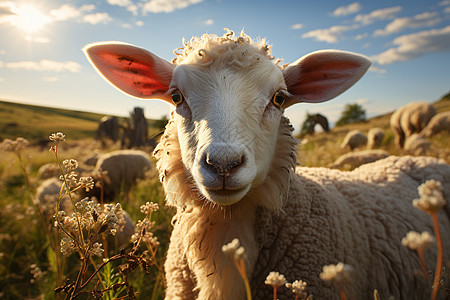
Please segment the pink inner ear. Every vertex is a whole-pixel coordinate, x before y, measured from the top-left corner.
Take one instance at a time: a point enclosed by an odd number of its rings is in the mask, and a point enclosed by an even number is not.
[[[141,98],[159,98],[165,100],[170,100],[166,94],[168,90],[174,67],[172,64],[145,50],[131,45],[118,43],[101,43],[87,46],[84,50],[90,61],[103,76],[108,81],[121,90],[133,96]]]
[[[98,54],[104,60],[104,64],[109,67],[107,76],[101,69],[102,74],[110,81],[119,88],[134,96],[143,97],[155,94],[163,94],[168,90],[168,86],[162,83],[159,77],[149,65],[147,61],[143,63],[125,55],[120,55],[113,53],[104,52]]]
[[[299,77],[299,83],[293,86],[290,90],[290,92],[296,95],[301,95],[301,97],[312,101],[322,101],[327,100],[335,95],[337,91],[342,92],[348,88],[353,82],[349,84],[346,83],[353,78],[355,73],[351,71],[362,66],[354,62],[348,62],[336,61],[338,62],[329,63],[318,66],[312,66],[309,68],[303,68]]]
[[[292,96],[288,99],[286,107],[299,102],[321,102],[329,100],[339,95],[352,86],[355,82],[359,80],[369,67],[371,63],[366,57],[349,52],[333,50],[322,50],[306,55],[289,66],[282,72],[289,92]]]

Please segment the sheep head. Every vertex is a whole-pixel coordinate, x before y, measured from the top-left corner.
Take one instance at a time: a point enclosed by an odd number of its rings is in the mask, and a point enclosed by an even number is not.
[[[239,37],[229,34],[222,37],[205,35],[186,44],[183,52],[171,63],[145,50],[132,45],[115,42],[107,42],[88,45],[83,49],[89,60],[103,77],[113,85],[126,93],[139,98],[156,98],[169,102],[173,107],[183,165],[188,176],[192,178],[197,189],[204,198],[221,206],[231,205],[238,202],[265,182],[274,157],[280,124],[284,109],[298,102],[323,102],[335,97],[350,87],[363,75],[370,65],[369,60],[361,55],[333,50],[313,52],[283,69],[277,65],[264,41],[254,41],[244,34]]]

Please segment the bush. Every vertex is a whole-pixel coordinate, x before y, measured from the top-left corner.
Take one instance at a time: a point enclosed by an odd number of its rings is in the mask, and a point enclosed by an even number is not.
[[[366,113],[365,109],[363,109],[361,105],[355,104],[347,104],[340,118],[336,123],[336,126],[341,126],[346,124],[362,122],[366,122],[367,121],[366,117]]]

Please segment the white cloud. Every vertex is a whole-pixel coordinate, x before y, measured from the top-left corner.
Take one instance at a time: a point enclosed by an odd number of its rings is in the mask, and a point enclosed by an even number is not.
[[[30,42],[43,43],[49,43],[50,41],[50,39],[45,37],[36,37],[28,35],[26,37],[25,35],[25,40]]]
[[[343,6],[336,8],[332,14],[334,16],[345,16],[351,14],[353,14],[359,12],[362,8],[361,4],[357,2],[355,2],[345,6]]]
[[[207,19],[209,20],[205,20],[203,23],[206,25],[213,25],[214,24],[214,20],[212,19]]]
[[[378,20],[384,20],[393,19],[397,13],[401,11],[403,7],[399,6],[394,6],[396,7],[393,7],[382,9],[375,10],[368,14],[360,14],[356,16],[354,20],[361,23],[365,25],[368,25]]]
[[[385,29],[379,29],[374,32],[374,36],[382,36],[389,35],[393,33],[399,32],[405,29],[410,28],[430,27],[435,25],[443,21],[438,17],[438,13],[434,12],[424,12],[426,13],[419,14],[413,17],[408,17],[398,18],[394,20],[385,27]]]
[[[81,65],[77,63],[72,61],[60,62],[49,60],[42,60],[38,62],[33,61],[29,61],[11,62],[3,64],[7,68],[19,70],[20,69],[24,70],[39,71],[43,71],[62,72],[67,71],[75,73],[81,71]]]
[[[137,26],[141,27],[142,25],[143,27],[144,23],[143,21],[136,21],[135,25],[136,23],[136,27]]]
[[[13,2],[7,1],[3,1],[5,2],[0,2],[0,19],[4,17],[14,15],[13,9],[16,7]]]
[[[364,34],[360,34],[356,35],[354,39],[356,40],[360,40],[368,37],[368,33],[362,33]]]
[[[125,23],[120,26],[123,28],[128,29],[132,28],[131,24],[127,23]]]
[[[446,51],[450,51],[450,26],[439,29],[434,29],[401,36],[395,39],[392,43],[398,47],[391,48],[379,54],[371,58],[380,64],[391,64],[398,61],[405,61],[413,59],[429,53]]]
[[[373,65],[370,66],[368,71],[380,74],[384,74],[386,73],[386,69],[383,69],[377,66]]]
[[[113,20],[112,19],[109,15],[108,13],[104,12],[102,13],[98,13],[86,15],[83,18],[83,22],[89,23],[93,25],[95,25],[101,23],[106,24]]]
[[[297,24],[290,25],[292,26],[290,28],[294,30],[298,30],[304,27],[304,25],[302,24],[297,23]]]
[[[336,25],[329,28],[323,29],[319,29],[307,32],[302,35],[303,38],[314,38],[318,41],[322,41],[330,43],[334,43],[338,42],[341,37],[343,32],[354,29],[358,28],[357,27],[356,25],[350,26],[340,25]]]
[[[445,13],[450,13],[450,5],[448,8],[447,6],[444,10]]]
[[[160,13],[162,12],[169,13],[179,9],[182,9],[194,4],[202,2],[204,0],[150,0],[144,4],[142,10],[144,14],[144,15],[149,12],[154,13]]]
[[[362,105],[365,104],[370,103],[370,100],[365,98],[360,98],[362,99],[357,99],[356,102],[356,104]]]
[[[57,76],[53,76],[51,77],[43,77],[42,80],[45,81],[50,82],[54,82],[58,81],[59,78]]]
[[[446,0],[439,2],[439,5],[442,6],[450,5],[450,0]]]
[[[0,77],[0,82],[3,82],[4,80],[4,78]]]
[[[84,5],[78,8],[72,5],[69,4],[65,4],[60,7],[56,9],[51,10],[50,12],[50,16],[51,16],[57,21],[64,21],[66,20],[80,17],[84,12],[89,12],[95,9],[95,5],[89,4]]]
[[[107,0],[107,3],[111,5],[116,5],[122,7],[126,7],[128,11],[130,11],[133,15],[137,15],[138,13],[138,7],[130,0]]]

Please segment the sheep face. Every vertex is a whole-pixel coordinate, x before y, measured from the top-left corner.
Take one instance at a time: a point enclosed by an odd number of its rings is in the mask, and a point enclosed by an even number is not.
[[[260,185],[268,172],[276,143],[277,132],[282,112],[272,101],[275,94],[281,98],[287,91],[282,72],[270,61],[261,57],[254,57],[255,63],[246,68],[222,65],[196,66],[181,64],[175,68],[169,90],[179,98],[181,94],[184,101],[175,107],[175,119],[179,132],[182,160],[200,192],[209,200],[220,205],[229,205],[237,202],[245,196],[251,188]]]
[[[339,51],[318,51],[303,57],[284,69],[278,66],[264,41],[254,41],[244,34],[237,38],[230,32],[223,36],[205,35],[186,44],[181,54],[171,63],[145,50],[128,44],[113,42],[91,44],[83,49],[89,60],[100,74],[117,88],[130,95],[141,98],[156,98],[164,100],[173,105],[173,120],[176,124],[180,154],[187,180],[192,180],[201,197],[221,206],[231,205],[251,194],[251,190],[265,186],[272,162],[277,160],[275,151],[284,108],[299,102],[322,102],[332,99],[350,87],[363,75],[370,65],[369,60],[361,55]],[[176,184],[182,184],[186,179],[179,179]],[[174,190],[165,190],[169,195]],[[274,194],[275,198],[284,191]],[[286,154],[295,156],[295,152]]]

